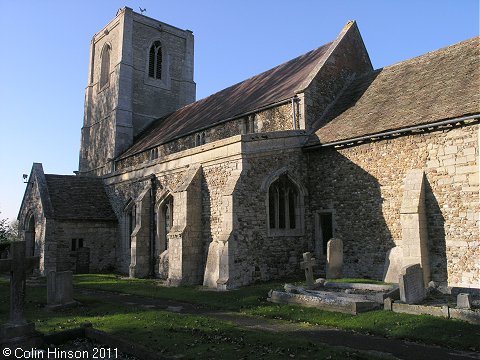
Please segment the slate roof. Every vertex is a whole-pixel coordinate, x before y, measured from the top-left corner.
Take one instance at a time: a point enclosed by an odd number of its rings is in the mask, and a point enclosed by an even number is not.
[[[334,104],[323,120],[332,120],[315,132],[316,137],[309,142],[310,146],[319,142],[323,144],[407,127],[431,123],[442,120],[480,113],[480,56],[479,52],[480,36],[457,44],[373,72],[354,80]]]
[[[214,125],[222,121],[293,97],[297,92],[304,81],[315,68],[327,51],[331,43],[329,43],[285,63],[214,94],[208,97],[185,106],[164,118],[156,121],[134,143],[120,158],[126,157],[145,150],[151,147],[168,142],[178,137],[186,135],[200,129]]]
[[[71,175],[63,175],[45,174],[48,191],[53,210],[53,218],[61,220],[117,220],[109,201],[101,178],[82,177]]]

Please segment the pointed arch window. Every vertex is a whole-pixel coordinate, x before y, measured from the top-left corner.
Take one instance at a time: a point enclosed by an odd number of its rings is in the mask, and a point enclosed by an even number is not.
[[[162,79],[162,47],[160,41],[155,41],[150,48],[149,55],[149,63],[148,67],[149,77],[156,79]]]
[[[168,235],[173,225],[173,215],[174,213],[173,208],[174,204],[174,200],[173,195],[169,194],[166,199],[162,201],[161,205],[157,209],[157,236],[158,242],[156,246],[159,254],[168,249]]]
[[[101,89],[108,85],[110,76],[110,56],[111,48],[109,44],[105,44],[102,50],[101,55],[101,60],[100,81],[100,89]]]
[[[136,206],[134,202],[130,201],[126,208],[125,213],[125,221],[126,219],[125,225],[126,243],[128,248],[131,248],[132,239],[131,238],[133,232],[136,226]]]
[[[284,174],[271,184],[269,190],[269,225],[270,229],[296,229],[298,224],[297,218],[299,214],[298,215],[299,192],[295,184],[290,180],[286,174]]]

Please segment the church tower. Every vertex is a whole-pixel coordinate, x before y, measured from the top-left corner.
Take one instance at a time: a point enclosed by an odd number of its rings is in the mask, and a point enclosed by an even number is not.
[[[81,175],[104,175],[113,171],[113,160],[132,145],[134,137],[155,120],[195,101],[196,86],[193,80],[194,62],[194,39],[191,31],[180,29],[134,12],[131,8],[126,7],[119,10],[115,18],[103,29],[94,36],[91,42],[89,76],[85,99],[84,122],[82,129],[79,169]]]

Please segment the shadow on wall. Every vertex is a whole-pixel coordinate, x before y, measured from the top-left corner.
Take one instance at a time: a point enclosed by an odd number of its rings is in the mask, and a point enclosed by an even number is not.
[[[376,178],[341,154],[335,148],[327,148],[308,153],[309,166],[308,177],[309,206],[312,216],[329,210],[333,216],[333,236],[343,240],[344,252],[344,264],[343,277],[349,277],[372,278],[381,280],[383,275],[386,253],[395,246],[391,233],[384,216],[384,200],[381,193],[380,184]],[[388,215],[400,223],[399,208],[391,210],[396,213]],[[324,243],[317,246],[325,248]],[[404,177],[399,173],[400,180]],[[393,191],[398,194],[399,189]],[[320,241],[316,235],[316,241]]]
[[[426,176],[424,180],[425,192],[425,200],[427,221],[428,239],[429,258],[431,273],[431,280],[438,283],[447,284],[448,282],[447,261],[446,250],[445,227],[445,221],[440,207]]]

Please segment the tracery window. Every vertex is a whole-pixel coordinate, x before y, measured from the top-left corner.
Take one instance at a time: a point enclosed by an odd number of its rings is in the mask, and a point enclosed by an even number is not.
[[[300,226],[299,221],[299,191],[296,185],[290,180],[286,174],[283,174],[269,186],[268,201],[269,223],[269,228],[282,230],[283,229],[296,229]]]
[[[110,56],[111,48],[109,44],[105,44],[102,50],[101,55],[101,60],[100,81],[100,89],[104,88],[109,82],[110,74]]]
[[[162,47],[160,41],[155,41],[150,48],[149,55],[149,60],[148,69],[149,77],[156,79],[162,79]]]

